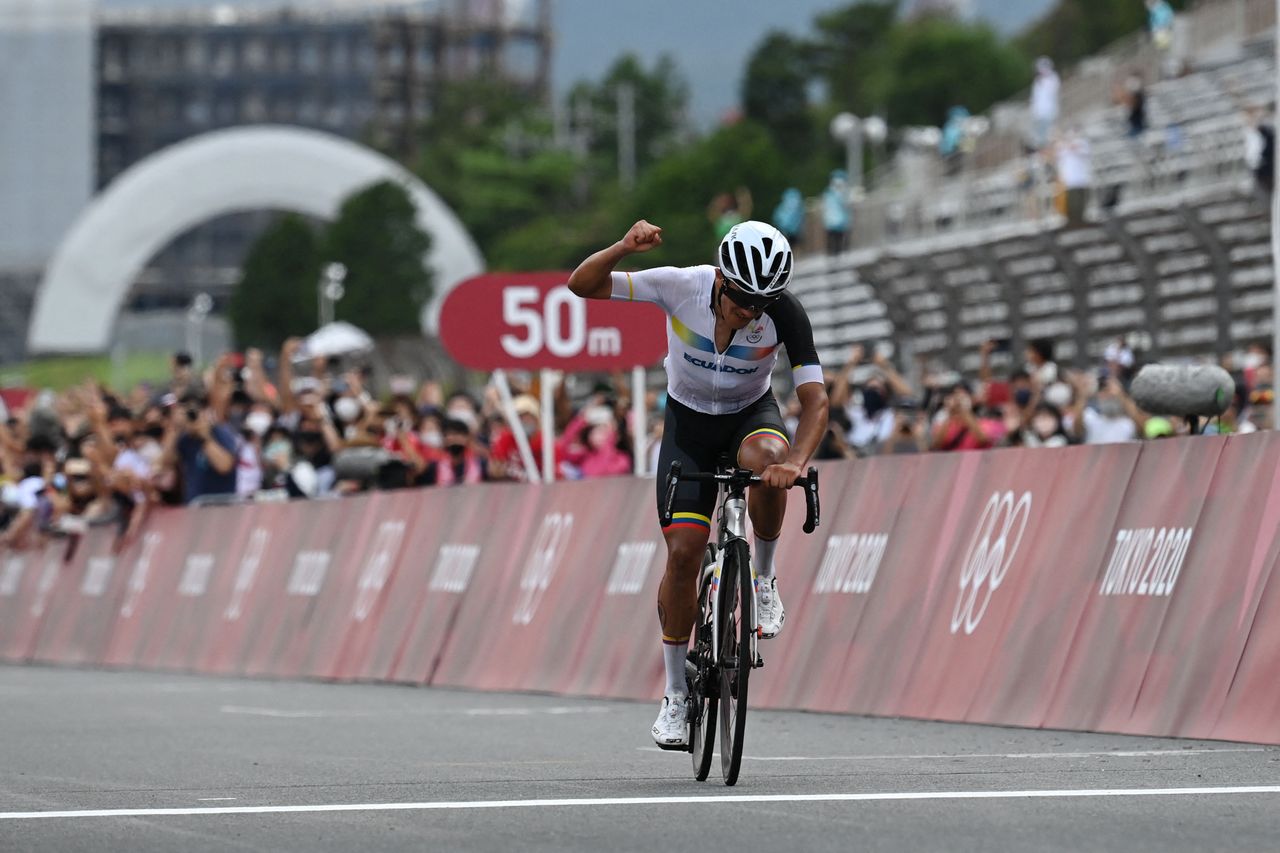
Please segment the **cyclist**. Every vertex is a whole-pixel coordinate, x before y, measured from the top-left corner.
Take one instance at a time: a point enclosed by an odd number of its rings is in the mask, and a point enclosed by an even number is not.
[[[632,273],[613,270],[625,257],[661,246],[662,229],[641,219],[618,242],[589,256],[570,276],[569,288],[583,298],[654,302],[668,313],[668,392],[657,487],[659,515],[665,498],[664,472],[678,459],[687,473],[712,470],[723,453],[735,453],[738,464],[760,475],[765,483],[751,489],[747,504],[754,532],[753,562],[758,576],[757,606],[762,637],[773,638],[782,629],[785,613],[777,589],[774,556],[786,505],[786,491],[804,470],[826,431],[828,400],[807,314],[795,296],[786,292],[794,260],[788,241],[777,229],[759,221],[745,221],[734,226],[720,242],[716,266],[660,267]],[[681,483],[677,490],[671,524],[663,529],[669,557],[657,597],[666,675],[665,696],[651,734],[660,747],[680,749],[688,744],[685,658],[697,611],[697,586],[717,492],[716,483]],[[770,387],[779,345],[786,347],[802,412],[792,442]]]

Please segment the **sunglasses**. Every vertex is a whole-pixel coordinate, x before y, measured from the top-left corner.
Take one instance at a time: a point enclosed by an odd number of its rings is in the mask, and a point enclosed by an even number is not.
[[[777,301],[777,296],[762,297],[751,294],[729,284],[727,280],[721,288],[725,295],[738,306],[751,311],[761,313]]]

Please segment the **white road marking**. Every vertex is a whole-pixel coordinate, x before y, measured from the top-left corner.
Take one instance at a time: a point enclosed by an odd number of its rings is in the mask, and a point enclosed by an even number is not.
[[[288,718],[292,719],[305,718],[317,718],[337,716],[347,716],[360,715],[360,712],[336,712],[297,710],[285,710],[256,707],[232,705],[224,705],[219,708],[222,713],[279,718]]]
[[[457,801],[189,808],[157,808],[16,812],[0,812],[0,820],[100,817],[149,817],[332,812],[469,810],[523,808],[670,805],[705,805],[784,802],[854,802],[956,800],[1210,796],[1222,795],[1280,794],[1280,785],[1254,786],[1130,789],[1106,789],[955,791],[861,793],[637,797],[514,800],[496,801]]]
[[[440,710],[407,709],[400,711],[310,710],[292,710],[240,705],[224,705],[219,708],[221,713],[290,719],[395,716],[423,716],[456,715],[498,717],[522,717],[538,715],[564,716],[582,714],[606,714],[612,712],[608,707],[581,706],[555,706],[544,708],[521,707],[495,708],[488,707]]]
[[[523,707],[505,708],[477,708],[467,709],[461,713],[471,716],[528,716],[538,714],[553,715],[557,716],[579,714],[598,714],[609,713],[610,709],[602,707],[584,706],[556,706],[545,708],[527,708]]]
[[[239,799],[235,797],[209,797],[207,798],[198,798],[198,801],[233,801]]]
[[[1071,759],[1097,757],[1120,757],[1124,758],[1141,757],[1186,756],[1222,753],[1252,753],[1274,751],[1266,747],[1169,749],[1112,751],[1058,752],[990,754],[875,754],[832,756],[758,756],[744,755],[743,760],[768,761],[865,761],[890,760],[900,761],[915,760],[976,759]],[[656,747],[637,747],[637,751],[664,753],[668,752]]]

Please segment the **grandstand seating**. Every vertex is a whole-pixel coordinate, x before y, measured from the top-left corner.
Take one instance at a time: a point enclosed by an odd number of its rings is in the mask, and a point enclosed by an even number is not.
[[[977,369],[979,344],[989,338],[1011,338],[1015,356],[1029,338],[1053,338],[1061,361],[1095,363],[1110,340],[1135,336],[1151,357],[1209,356],[1231,351],[1270,334],[1273,296],[1269,216],[1243,163],[1245,109],[1274,106],[1276,70],[1271,44],[1239,44],[1233,55],[1222,55],[1177,77],[1147,87],[1147,132],[1129,138],[1124,107],[1103,103],[1064,120],[1081,128],[1091,141],[1096,193],[1088,227],[1067,230],[1048,202],[1051,191],[1037,185],[1037,172],[1026,158],[1011,159],[984,172],[925,182],[916,196],[910,198],[899,184],[872,193],[855,208],[855,248],[837,257],[807,257],[798,264],[795,289],[812,316],[820,355],[827,365],[843,363],[851,343],[895,339],[905,352],[970,374]]]
[[[1112,216],[1086,228],[1069,229],[1028,225],[1020,229],[980,230],[944,244],[937,238],[900,244],[888,249],[849,252],[835,258],[809,257],[798,263],[795,289],[811,316],[821,359],[828,365],[842,363],[851,343],[894,339],[905,351],[972,374],[978,368],[978,345],[990,338],[1010,338],[1016,354],[1028,339],[1046,337],[1056,340],[1061,361],[1094,364],[1109,342],[1120,336],[1140,335],[1140,345],[1154,357],[1190,357],[1229,352],[1270,334],[1272,272],[1269,215],[1253,195],[1231,188]]]

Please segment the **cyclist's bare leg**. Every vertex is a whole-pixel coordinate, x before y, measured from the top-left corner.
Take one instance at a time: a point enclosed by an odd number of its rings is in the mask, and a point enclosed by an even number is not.
[[[776,540],[782,528],[787,498],[785,490],[761,485],[751,486],[748,498],[748,510],[755,534],[761,539],[772,541]],[[758,475],[771,465],[785,461],[789,447],[782,439],[771,434],[760,434],[750,438],[741,445],[738,454],[738,464]]]
[[[666,570],[660,585],[657,605],[664,646],[664,658],[667,674],[667,694],[684,693],[684,661],[690,635],[697,617],[697,589],[702,561],[709,535],[709,527],[691,523],[682,524],[678,518],[672,525],[663,529],[668,551]]]
[[[786,617],[777,588],[774,558],[786,509],[786,490],[755,484],[748,494],[748,510],[754,531],[751,562],[758,580],[757,597],[760,636],[767,639],[777,636]],[[739,465],[760,474],[769,466],[784,461],[790,448],[781,436],[771,432],[750,435],[741,445],[738,455]]]

